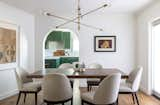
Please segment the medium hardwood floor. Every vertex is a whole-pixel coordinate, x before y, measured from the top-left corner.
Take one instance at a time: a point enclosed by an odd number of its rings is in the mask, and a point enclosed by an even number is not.
[[[143,93],[144,92],[139,92],[138,95],[140,101],[140,105],[160,105],[160,100],[157,99],[152,96],[149,96]],[[73,92],[74,92],[73,95],[74,95],[73,98],[73,105],[81,105],[80,94],[80,91],[83,92],[86,92],[87,90],[87,88],[80,88],[80,90],[79,92],[79,87],[78,89],[79,83],[76,81],[74,85]],[[119,105],[134,105],[132,99],[131,95],[119,95]],[[1,101],[0,100],[0,105],[16,105],[17,97],[17,95],[13,96],[9,98],[5,99]],[[26,103],[24,104],[23,101],[23,97],[25,96],[22,96],[20,101],[19,105],[30,105],[34,105],[34,95],[28,95],[26,101]],[[47,105],[43,103],[42,97],[42,93],[41,91],[38,95],[38,105]],[[70,102],[68,102],[64,105],[70,105]]]

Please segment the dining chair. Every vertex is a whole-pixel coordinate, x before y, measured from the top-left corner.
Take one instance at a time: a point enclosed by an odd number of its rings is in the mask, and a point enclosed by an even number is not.
[[[127,79],[125,83],[121,83],[120,87],[119,94],[131,94],[132,96],[132,98],[135,105],[135,98],[138,105],[139,105],[139,99],[138,101],[137,91],[138,93],[140,83],[143,70],[143,68],[141,67],[139,67],[134,70],[129,74],[129,78]]]
[[[68,63],[64,63],[62,64],[57,68],[62,69],[74,68],[73,64]]]
[[[49,74],[44,76],[42,84],[43,95],[43,99],[46,104],[47,102],[47,105],[53,104],[57,104],[62,103],[60,104],[64,105],[64,103],[71,100],[71,105],[72,105],[72,99],[73,95],[72,92],[73,94],[72,90],[69,80],[64,74],[60,74],[56,73],[58,74]]]
[[[98,78],[94,78],[90,79],[87,79],[87,89],[89,92],[92,88],[92,86],[98,86],[100,82],[100,79]],[[101,65],[97,63],[93,63],[89,65],[88,68],[93,69],[102,69],[103,68],[102,65]]]
[[[41,89],[41,82],[32,82],[34,81],[30,78],[27,78],[27,75],[30,74],[23,69],[21,68],[16,69],[18,70],[14,70],[15,72],[17,83],[19,91],[19,93],[16,105],[18,105],[19,101],[21,97],[21,94],[24,94],[24,104],[25,102],[27,93],[28,94],[35,94],[35,105],[37,105],[37,95],[38,93]]]
[[[59,68],[60,69],[65,69],[74,68],[74,65],[69,63],[64,63],[60,65]],[[74,79],[70,79],[70,83],[72,88],[73,88]]]
[[[86,103],[92,105],[113,105],[117,104],[118,94],[120,85],[121,75],[120,73],[115,73],[113,74],[112,74],[103,79],[101,83],[99,84],[98,88],[94,91],[92,91],[84,93],[81,94],[82,105],[84,105],[84,103]]]

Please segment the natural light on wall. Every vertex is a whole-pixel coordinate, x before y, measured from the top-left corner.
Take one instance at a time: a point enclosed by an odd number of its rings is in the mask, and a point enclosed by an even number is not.
[[[159,77],[160,71],[160,45],[159,47],[160,43],[160,24],[155,24],[157,25],[153,25],[153,31],[152,29],[153,33],[152,35],[153,35],[152,39],[153,38],[152,42],[153,46],[152,45],[153,59],[153,63],[152,61],[153,65],[153,73],[152,71],[153,75],[152,77],[153,81],[153,92],[154,94],[159,96],[160,94],[160,85],[159,80],[160,82],[160,75]]]

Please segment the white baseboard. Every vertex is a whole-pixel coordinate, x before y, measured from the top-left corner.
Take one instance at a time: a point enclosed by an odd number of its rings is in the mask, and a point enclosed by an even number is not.
[[[0,94],[0,100],[2,100],[6,98],[10,97],[18,93],[18,89],[16,89],[2,94]]]
[[[151,94],[150,90],[149,92],[148,89],[145,88],[141,86],[140,85],[140,90],[146,94],[148,95],[152,95]]]

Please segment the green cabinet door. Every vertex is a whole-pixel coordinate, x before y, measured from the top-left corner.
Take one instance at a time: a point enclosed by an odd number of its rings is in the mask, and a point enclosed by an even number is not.
[[[74,62],[78,62],[79,61],[79,57],[61,57],[60,60],[60,64],[67,63],[71,63],[72,64]]]
[[[64,48],[66,49],[70,49],[70,38],[71,40],[70,36],[70,32],[63,32],[62,39],[64,43]]]
[[[53,34],[54,40],[55,41],[62,41],[63,32],[61,31],[54,31],[54,36]]]
[[[49,44],[48,46],[49,43],[47,42],[52,41],[60,41],[64,43],[64,49],[70,49],[71,43],[71,37],[70,32],[54,31],[50,33],[47,38],[45,44],[45,48],[48,49],[49,47],[48,48]]]
[[[46,59],[45,62],[45,68],[58,68],[60,64],[60,59]]]

